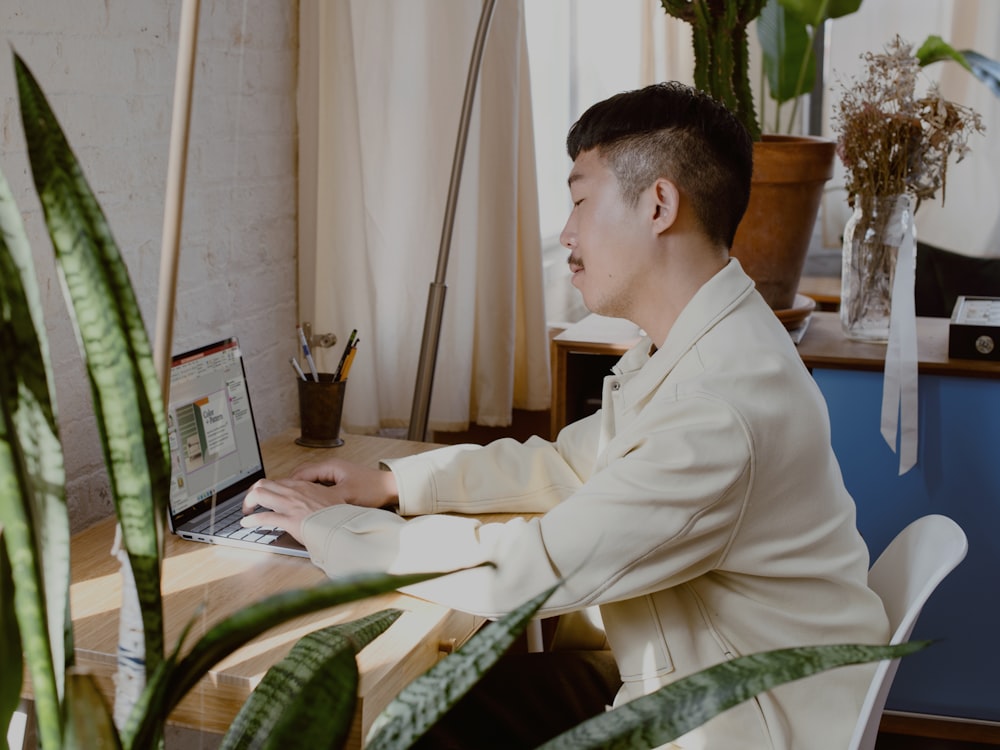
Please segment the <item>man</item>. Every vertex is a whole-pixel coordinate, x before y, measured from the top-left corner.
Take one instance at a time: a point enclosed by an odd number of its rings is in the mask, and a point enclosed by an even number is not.
[[[622,683],[616,705],[728,658],[775,648],[826,643],[885,643],[889,633],[881,600],[866,586],[868,557],[831,445],[825,404],[784,329],[728,250],[748,201],[753,147],[746,132],[720,104],[687,86],[665,84],[617,95],[590,108],[569,131],[571,213],[560,240],[569,250],[572,281],[591,311],[634,321],[648,336],[622,358],[604,382],[602,411],[564,428],[554,442],[500,440],[488,446],[453,446],[410,458],[385,462],[389,472],[359,468],[335,459],[299,470],[291,480],[261,481],[246,502],[274,510],[253,520],[282,526],[306,544],[315,563],[333,576],[360,569],[403,571],[450,569],[492,559],[498,566],[445,577],[413,589],[424,597],[488,616],[500,615],[561,578],[566,577],[541,614],[560,615],[597,605]],[[683,748],[846,748],[874,667],[866,665],[835,670],[772,691],[731,709],[678,741]],[[447,512],[478,514],[495,511],[544,512],[540,518],[485,525]]]

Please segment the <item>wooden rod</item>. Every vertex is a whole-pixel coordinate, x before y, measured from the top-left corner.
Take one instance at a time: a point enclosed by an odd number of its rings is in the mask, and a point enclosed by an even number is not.
[[[175,302],[178,271],[191,107],[195,62],[200,0],[184,0],[182,8],[174,98],[162,239],[157,314],[154,343],[154,362],[161,386],[165,409],[169,403],[170,370]]]

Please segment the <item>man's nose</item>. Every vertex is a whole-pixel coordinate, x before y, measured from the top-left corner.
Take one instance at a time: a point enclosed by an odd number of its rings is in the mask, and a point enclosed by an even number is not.
[[[576,245],[576,238],[575,229],[571,227],[572,221],[570,218],[566,223],[559,237],[560,244],[569,249],[573,249]]]

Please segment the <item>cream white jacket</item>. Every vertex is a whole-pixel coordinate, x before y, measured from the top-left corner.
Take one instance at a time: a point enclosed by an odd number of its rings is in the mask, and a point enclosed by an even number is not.
[[[504,439],[487,446],[453,446],[405,459],[386,461],[399,483],[401,514],[342,505],[309,515],[302,529],[314,562],[331,575],[370,569],[398,572],[451,569],[491,559],[498,567],[465,572],[414,587],[412,593],[485,616],[499,616],[565,576],[542,613],[563,614],[597,605],[624,683],[616,705],[723,660],[744,654],[797,645],[887,642],[888,626],[882,603],[866,584],[869,553],[855,526],[855,505],[845,489],[831,446],[826,405],[785,330],[734,259],[690,301],[658,351],[645,339],[622,358],[604,382],[602,411],[565,428],[554,443],[533,438],[522,444]],[[873,669],[867,665],[837,669],[776,689],[722,714],[677,742],[683,748],[841,750],[846,747]],[[540,518],[488,525],[446,512],[476,514],[498,511],[545,512]]]

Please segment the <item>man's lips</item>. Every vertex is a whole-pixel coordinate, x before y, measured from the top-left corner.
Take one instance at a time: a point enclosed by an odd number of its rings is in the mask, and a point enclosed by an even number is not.
[[[575,274],[575,273],[584,269],[584,265],[580,259],[572,256],[570,256],[567,261],[570,269],[571,273]]]

